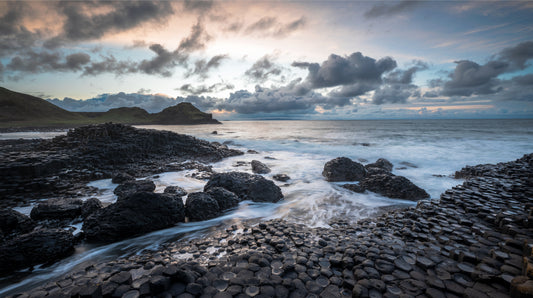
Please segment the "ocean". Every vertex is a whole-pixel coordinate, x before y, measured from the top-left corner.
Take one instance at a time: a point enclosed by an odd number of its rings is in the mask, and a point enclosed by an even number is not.
[[[321,174],[325,163],[336,157],[344,156],[363,163],[370,163],[379,158],[385,158],[394,164],[393,173],[406,177],[429,193],[432,199],[438,199],[442,192],[463,182],[453,178],[453,173],[466,165],[511,161],[533,151],[533,120],[356,120],[352,121],[224,121],[222,125],[168,126],[137,126],[143,128],[167,130],[225,144],[232,148],[244,151],[253,150],[258,152],[230,158],[212,164],[214,170],[219,172],[238,171],[252,173],[250,165],[245,163],[255,159],[267,164],[273,172],[263,175],[270,180],[274,174],[287,174],[291,179],[286,182],[277,182],[286,198],[278,204],[242,202],[239,207],[218,218],[202,222],[178,224],[174,227],[104,246],[84,245],[79,247],[74,255],[46,268],[37,268],[35,272],[0,280],[0,296],[40,284],[57,276],[94,262],[110,260],[138,253],[145,249],[155,249],[165,242],[205,236],[210,230],[222,228],[242,220],[262,221],[266,219],[279,218],[316,227],[327,227],[332,220],[343,220],[354,222],[360,219],[374,216],[386,208],[415,206],[414,202],[391,199],[372,193],[358,194],[342,188],[339,184],[325,181]],[[156,192],[162,191],[166,186],[173,185],[181,186],[189,192],[201,191],[206,182],[190,177],[193,171],[163,173],[149,178],[157,184]],[[99,200],[111,203],[117,198],[112,193],[116,185],[106,179],[88,183],[100,190]],[[51,137],[65,132],[27,133],[0,133],[0,139],[17,138]],[[31,207],[15,208],[28,215]]]

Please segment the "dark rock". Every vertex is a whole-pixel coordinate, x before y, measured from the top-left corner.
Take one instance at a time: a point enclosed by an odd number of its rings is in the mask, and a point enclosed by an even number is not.
[[[212,196],[207,193],[203,192],[197,192],[188,194],[185,206],[185,213],[189,220],[190,221],[200,221],[209,219],[217,217],[221,214],[221,210],[218,203]]]
[[[69,255],[74,251],[74,238],[71,232],[61,229],[37,229],[30,233],[21,235],[3,243],[0,246],[0,273],[3,274],[12,272],[14,270],[45,263],[50,263]]]
[[[34,227],[35,224],[33,222],[29,217],[14,210],[10,209],[0,209],[0,231],[6,235],[8,234],[15,233],[17,234],[30,232]]]
[[[140,192],[153,192],[156,187],[153,181],[149,180],[136,180],[134,181],[129,181],[119,185],[115,188],[114,193],[119,199],[124,198],[135,193]]]
[[[126,182],[128,182],[135,181],[135,177],[132,176],[126,173],[119,173],[112,178],[112,183],[118,184],[122,184]]]
[[[391,172],[393,168],[393,164],[389,161],[383,158],[381,158],[376,161],[376,162],[369,164],[365,165],[365,167],[368,171],[369,168],[379,168],[384,170],[388,172]]]
[[[257,160],[252,160],[251,162],[252,170],[254,173],[259,174],[266,174],[271,172],[270,168],[268,166],[261,162]]]
[[[376,175],[367,177],[360,182],[359,186],[364,189],[380,194],[387,197],[415,201],[426,198],[429,198],[429,194],[424,190],[420,188],[404,177],[390,174],[386,175]]]
[[[288,175],[284,174],[277,174],[272,177],[272,178],[277,181],[285,182],[291,179]]]
[[[251,154],[259,154],[259,152],[255,150],[250,149],[246,151],[248,152],[246,153]]]
[[[365,192],[365,188],[362,187],[358,184],[345,184],[340,186],[346,189],[350,190],[354,192],[360,193],[364,193]]]
[[[232,192],[229,191],[224,188],[220,187],[212,187],[206,191],[206,193],[216,200],[220,208],[220,211],[224,211],[238,206],[240,200],[238,196]]]
[[[91,198],[85,201],[84,201],[81,207],[81,217],[86,218],[103,207],[102,203],[96,198]]]
[[[72,219],[77,217],[81,215],[83,201],[79,199],[69,198],[54,198],[38,204],[37,206],[32,209],[30,214],[31,218],[35,220],[54,219]]]
[[[219,133],[215,130],[214,132],[213,130],[211,134],[214,134],[215,135]]]
[[[187,191],[181,187],[177,186],[169,186],[164,189],[164,193],[173,194],[181,197],[187,195]]]
[[[110,242],[136,235],[172,226],[176,223],[184,220],[185,214],[185,210],[182,199],[178,196],[166,194],[160,194],[145,192],[140,192],[122,199],[111,205],[98,211],[87,218],[83,225],[83,229],[88,239],[94,241]]]
[[[283,194],[281,193],[281,189],[272,182],[259,175],[253,175],[241,172],[230,172],[228,173],[220,173],[216,174],[209,180],[204,189],[206,191],[214,187],[222,187],[234,193],[242,200],[251,200],[255,202],[270,202],[274,203],[277,202],[283,198]]]
[[[327,162],[324,167],[322,174],[326,179],[326,180],[331,182],[344,181],[359,181],[365,177],[366,177],[367,172],[365,168],[361,163],[355,162],[348,158],[344,157],[339,157],[334,159]]]

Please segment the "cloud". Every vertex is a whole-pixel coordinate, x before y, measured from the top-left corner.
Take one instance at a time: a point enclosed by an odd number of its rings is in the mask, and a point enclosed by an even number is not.
[[[173,98],[161,95],[157,95],[133,93],[129,94],[121,92],[116,94],[103,94],[96,97],[84,100],[76,100],[71,98],[57,99],[48,99],[46,100],[60,107],[70,111],[83,112],[104,112],[110,110],[108,109],[123,107],[139,107],[144,109],[151,113],[158,112],[167,107],[177,104],[176,100]]]
[[[281,74],[281,68],[272,61],[276,57],[269,55],[265,55],[253,64],[249,69],[245,71],[245,75],[250,78],[254,81],[259,82],[263,82],[267,80],[271,76],[277,76]]]
[[[85,53],[75,53],[68,55],[63,59],[61,54],[57,52],[49,52],[45,51],[39,52],[31,51],[27,51],[20,55],[13,57],[7,67],[9,70],[22,72],[39,73],[53,71],[73,72],[82,70],[82,66],[83,66],[89,63],[91,59],[89,55]]]
[[[192,11],[196,12],[205,13],[211,11],[214,6],[214,1],[194,0],[185,0],[183,3],[183,7],[185,11]]]
[[[118,76],[130,73],[134,73],[138,72],[138,67],[137,63],[130,61],[118,60],[112,55],[108,56],[102,57],[102,60],[90,64],[84,67],[84,72],[83,70],[82,76],[94,76],[99,75],[103,73],[113,73]]]
[[[408,1],[402,0],[404,1],[399,1],[395,4],[384,4],[374,5],[372,8],[365,12],[364,16],[367,18],[376,18],[386,16],[391,16],[403,12],[410,10],[422,3],[422,1],[412,1],[406,0]]]
[[[321,64],[316,63],[296,62],[291,65],[298,67],[306,66],[308,70],[308,75],[304,83],[307,83],[311,89],[323,88],[340,86],[344,86],[348,89],[358,89],[357,85],[365,85],[378,86],[382,81],[382,75],[387,72],[393,70],[397,65],[396,61],[390,57],[386,57],[378,60],[364,55],[359,52],[356,52],[348,56],[344,57],[338,55],[332,54]]]
[[[198,22],[192,27],[190,35],[183,39],[181,41],[178,48],[177,47],[176,52],[183,53],[190,53],[194,51],[204,49],[207,43],[212,37],[206,32],[202,22],[198,18]]]
[[[231,90],[235,88],[234,85],[230,84],[222,83],[218,83],[208,86],[204,85],[200,85],[195,87],[193,85],[189,84],[185,84],[181,86],[178,90],[194,95],[198,95],[202,94],[207,93],[219,92],[227,90]]]
[[[253,23],[247,26],[244,30],[244,34],[259,34],[262,36],[271,36],[277,38],[281,38],[285,37],[294,32],[304,27],[307,23],[306,18],[302,16],[298,19],[287,23],[283,23],[279,21],[276,17],[264,17]],[[228,31],[238,31],[242,25],[239,23],[233,23],[234,26],[228,27]]]
[[[8,1],[10,2],[0,3],[0,8],[3,8],[5,12],[0,18],[0,58],[4,57],[22,50],[28,49],[34,46],[36,42],[41,38],[42,33],[39,30],[33,31],[28,30],[23,24],[23,20],[27,13],[27,4],[21,1]]]
[[[142,72],[146,74],[158,74],[164,77],[168,77],[172,75],[172,69],[177,65],[178,61],[185,58],[179,55],[179,53],[166,50],[162,45],[158,44],[153,44],[148,48],[152,51],[157,55],[151,59],[146,59],[141,61],[138,66],[138,69]]]
[[[55,41],[48,44],[48,46],[59,46],[62,42],[92,40],[102,37],[108,33],[122,32],[150,22],[156,22],[161,23],[174,13],[171,1],[150,1],[140,0],[138,1],[118,1],[110,2],[106,1],[74,2],[70,1],[58,2],[57,6],[66,19],[62,28],[63,32],[59,35],[55,37]],[[105,11],[101,13],[96,13],[100,11]]]
[[[406,103],[410,97],[420,97],[420,89],[412,83],[415,73],[419,71],[425,70],[429,67],[427,64],[421,61],[413,61],[414,65],[405,70],[397,69],[389,73],[384,77],[382,85],[377,89],[372,97],[372,103],[379,105],[387,103]]]
[[[208,62],[206,59],[201,59],[196,61],[194,70],[192,70],[186,74],[186,78],[191,76],[196,75],[204,79],[208,77],[208,73],[211,69],[215,69],[219,67],[222,61],[229,58],[229,56],[224,54],[225,55],[217,55],[213,56]]]
[[[518,69],[522,70],[527,67],[526,62],[533,58],[533,41],[530,41],[521,43],[514,47],[507,48],[501,51],[499,57],[503,60],[509,62],[513,69]]]

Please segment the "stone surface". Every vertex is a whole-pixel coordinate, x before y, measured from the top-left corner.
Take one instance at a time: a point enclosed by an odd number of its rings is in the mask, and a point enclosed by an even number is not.
[[[230,172],[226,173],[220,173],[213,175],[204,188],[207,192],[210,188],[217,187],[222,187],[235,194],[242,200],[250,200],[256,202],[270,202],[275,203],[282,199],[283,195],[280,188],[271,181],[259,175],[254,175],[241,172]]]
[[[252,171],[257,174],[266,174],[271,172],[271,169],[265,164],[257,160],[252,160],[251,163]]]
[[[99,210],[85,220],[83,226],[87,239],[92,241],[109,242],[168,227],[184,220],[185,210],[182,199],[178,196],[166,194],[160,194],[145,192],[139,192],[125,198],[121,199],[105,208]]]
[[[119,199],[124,198],[138,192],[153,192],[156,187],[153,181],[149,180],[136,180],[132,181],[127,181],[122,184],[118,185],[114,190],[114,194],[118,196]]]
[[[81,215],[83,201],[79,199],[69,198],[54,198],[38,204],[37,206],[32,209],[30,214],[31,218],[35,220],[54,219],[72,219],[77,217]]]
[[[324,167],[322,174],[326,179],[326,180],[331,182],[348,181],[359,181],[366,176],[366,169],[361,163],[355,162],[348,158],[344,157],[339,157],[334,159],[327,162]]]
[[[190,221],[200,221],[209,219],[217,217],[221,214],[221,209],[217,201],[212,196],[207,193],[203,192],[196,192],[188,194],[188,196],[185,205],[185,214]]]

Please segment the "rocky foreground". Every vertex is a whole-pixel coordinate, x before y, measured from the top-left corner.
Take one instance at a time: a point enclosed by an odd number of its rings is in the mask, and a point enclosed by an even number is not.
[[[442,194],[440,200],[420,201],[416,207],[389,212],[377,218],[363,220],[354,225],[341,222],[332,223],[332,228],[312,228],[279,220],[266,221],[257,225],[245,224],[214,233],[207,238],[168,244],[158,250],[106,263],[96,264],[18,296],[23,297],[141,297],[149,296],[166,297],[423,297],[533,297],[533,153],[513,162],[469,167],[456,173],[456,177],[468,177],[465,183]]]

